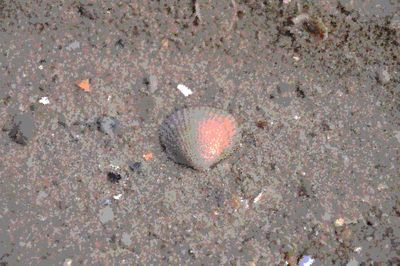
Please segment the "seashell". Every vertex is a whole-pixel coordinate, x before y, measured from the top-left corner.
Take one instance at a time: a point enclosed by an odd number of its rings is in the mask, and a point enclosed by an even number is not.
[[[207,107],[192,107],[177,110],[165,119],[160,128],[160,140],[166,151],[168,157],[178,163],[203,171],[208,169],[230,154],[237,143],[239,139],[240,131],[237,123],[234,117],[223,110]]]

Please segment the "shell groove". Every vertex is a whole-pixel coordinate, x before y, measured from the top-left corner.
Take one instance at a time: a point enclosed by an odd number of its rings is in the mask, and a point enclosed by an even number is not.
[[[165,119],[160,128],[160,140],[166,151],[168,157],[176,162],[193,168],[199,170],[206,170],[211,167],[231,153],[239,138],[239,129],[236,121],[234,117],[228,113],[222,110],[208,107],[191,107],[177,110]]]

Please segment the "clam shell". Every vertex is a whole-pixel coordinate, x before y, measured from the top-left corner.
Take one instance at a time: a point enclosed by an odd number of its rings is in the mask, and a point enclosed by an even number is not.
[[[166,151],[168,157],[176,162],[193,168],[199,170],[207,170],[232,152],[239,139],[239,127],[234,117],[223,110],[207,107],[191,107],[177,110],[165,119],[160,128],[160,140]]]

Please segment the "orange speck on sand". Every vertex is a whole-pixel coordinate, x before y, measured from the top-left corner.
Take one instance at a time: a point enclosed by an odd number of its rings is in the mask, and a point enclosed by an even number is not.
[[[149,152],[145,154],[144,153],[143,158],[147,161],[154,159],[153,158],[153,153],[151,152]]]
[[[84,91],[89,92],[91,91],[89,79],[86,79],[78,81],[77,80],[76,84],[80,89]]]
[[[199,129],[199,135],[200,151],[201,155],[205,160],[209,161],[213,161],[221,155],[228,146],[232,143],[232,139],[234,135],[236,130],[234,122],[230,118],[221,117],[218,119],[211,119],[200,122]]]

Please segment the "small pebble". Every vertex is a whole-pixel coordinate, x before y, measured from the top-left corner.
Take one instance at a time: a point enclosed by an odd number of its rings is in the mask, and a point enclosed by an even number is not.
[[[100,211],[98,216],[100,220],[101,223],[104,224],[108,222],[113,220],[114,216],[114,214],[112,208],[109,206],[107,206],[100,210]]]
[[[67,52],[68,51],[75,50],[79,48],[80,48],[80,43],[77,41],[75,41],[71,43],[66,47]]]
[[[311,197],[313,195],[313,191],[311,182],[308,180],[304,178],[301,178],[300,181],[299,194],[300,196]]]
[[[69,258],[65,259],[65,260],[63,264],[63,266],[72,266],[72,259]]]
[[[111,199],[104,199],[99,203],[103,206],[107,206],[112,204],[112,203]]]
[[[343,226],[345,222],[343,218],[340,218],[336,219],[334,223],[336,227],[340,227]]]
[[[125,47],[124,43],[122,39],[118,39],[120,40],[116,41],[115,46],[119,49],[123,49]]]
[[[115,183],[119,182],[119,181],[122,177],[119,173],[111,172],[110,171],[107,175],[109,181],[113,183]]]
[[[149,75],[144,81],[147,86],[150,93],[153,93],[157,91],[158,87],[158,81],[156,76],[154,75]]]
[[[300,260],[298,265],[301,266],[311,266],[314,262],[315,261],[311,256],[307,255],[303,256]]]
[[[122,244],[126,246],[127,247],[131,245],[132,244],[131,235],[125,232],[122,235],[121,240]]]
[[[134,172],[136,172],[140,171],[142,164],[141,162],[133,162],[129,164],[129,168]]]
[[[118,127],[118,122],[115,118],[106,116],[106,117],[99,118],[98,123],[99,130],[104,133],[108,135],[113,135],[117,129]]]
[[[69,125],[67,125],[67,120],[64,114],[60,113],[58,117],[58,124],[61,126],[65,128]]]
[[[380,84],[384,85],[388,83],[390,80],[390,76],[387,70],[385,69],[381,69],[379,70],[378,70],[377,74],[377,78]]]
[[[18,114],[20,115],[16,115],[13,119],[13,124],[11,129],[9,133],[9,137],[17,143],[23,145],[27,145],[28,141],[33,137],[34,133],[34,124],[33,117],[29,114]]]

